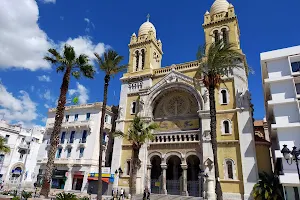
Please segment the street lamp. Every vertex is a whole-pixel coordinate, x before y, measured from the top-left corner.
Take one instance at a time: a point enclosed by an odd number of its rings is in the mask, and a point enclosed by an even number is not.
[[[299,162],[300,160],[299,156],[300,154],[300,149],[297,150],[297,147],[294,146],[291,152],[290,149],[286,146],[288,145],[283,145],[283,150],[282,148],[281,152],[289,165],[292,165],[293,161],[294,160],[296,164],[299,180],[300,180]]]

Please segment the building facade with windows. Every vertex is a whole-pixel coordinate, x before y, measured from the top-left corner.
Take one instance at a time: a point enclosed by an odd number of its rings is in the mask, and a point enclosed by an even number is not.
[[[117,121],[116,129],[124,132],[128,131],[135,115],[139,115],[147,122],[153,121],[159,124],[159,128],[154,133],[154,139],[143,146],[140,152],[141,165],[137,177],[137,193],[142,193],[146,187],[153,193],[195,196],[201,196],[211,199],[215,199],[214,188],[214,166],[212,150],[210,139],[210,121],[208,92],[204,85],[200,85],[200,91],[194,88],[193,79],[199,65],[199,61],[192,61],[180,64],[176,64],[161,68],[161,61],[163,56],[162,41],[158,39],[155,27],[150,21],[148,16],[147,21],[141,25],[137,34],[132,34],[129,45],[129,62],[128,69],[121,79],[122,83],[119,108],[119,117]],[[223,77],[224,83],[215,91],[217,115],[218,163],[219,163],[220,179],[225,199],[248,199],[254,185],[258,179],[252,117],[250,105],[250,95],[248,90],[247,71],[238,69],[234,71],[230,77]],[[226,42],[234,43],[237,50],[242,52],[240,47],[239,26],[234,7],[225,0],[216,0],[209,11],[205,12],[203,25],[205,36],[205,43],[209,45],[216,40],[222,39]],[[118,172],[121,168],[122,174],[115,173],[115,188],[124,188],[128,191],[130,174],[131,144],[127,141],[116,137],[114,144],[114,150],[112,164],[112,172]]]
[[[275,166],[275,170],[279,172],[280,182],[284,186],[285,198],[288,199],[300,199],[300,183],[296,166],[293,159],[286,160],[281,152],[285,144],[291,151],[295,145],[299,150],[300,146],[300,115],[299,110],[300,88],[300,46],[293,47],[282,49],[261,53],[261,59],[262,77],[265,101],[266,118],[268,123],[268,127],[274,152]]]
[[[33,188],[37,175],[34,170],[37,160],[38,151],[44,135],[44,130],[41,128],[26,129],[19,125],[12,125],[2,120],[0,123],[0,135],[6,139],[6,144],[10,149],[10,153],[6,154],[0,152],[0,178],[3,185],[4,189],[16,189],[21,181],[22,183],[22,188]],[[20,176],[23,172],[23,177]]]
[[[51,187],[57,189],[62,189],[66,191],[78,191],[87,192],[88,187],[92,186],[96,189],[96,185],[97,180],[93,174],[98,173],[99,140],[102,103],[98,102],[96,103],[68,106],[66,107],[64,119],[62,125],[58,148],[55,159],[55,165],[53,173]],[[41,183],[48,158],[47,159],[47,154],[50,143],[50,135],[53,130],[56,109],[49,109],[47,122],[46,123],[46,133],[42,144],[39,151],[39,158],[37,163],[36,172],[38,175],[38,182]],[[113,108],[108,105],[106,110],[103,142],[104,148],[102,166],[110,166],[109,161],[112,155],[111,141],[108,140],[108,135],[113,127],[114,119]],[[92,173],[94,177],[90,177]],[[103,184],[107,185],[107,181]]]

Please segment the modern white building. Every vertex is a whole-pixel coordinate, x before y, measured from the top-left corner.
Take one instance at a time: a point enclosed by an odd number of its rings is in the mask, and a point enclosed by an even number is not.
[[[13,189],[17,188],[21,180],[22,183],[22,187],[28,188],[32,188],[35,181],[37,175],[34,170],[36,164],[38,151],[43,138],[44,130],[40,128],[26,129],[22,128],[21,125],[11,125],[6,122],[2,120],[0,123],[0,135],[6,139],[6,144],[10,149],[10,153],[6,154],[0,153],[0,180],[4,181],[3,185],[5,189]],[[21,173],[23,173],[22,181],[21,178]]]
[[[291,159],[286,160],[281,152],[285,144],[291,151],[295,145],[299,150],[300,146],[300,115],[299,111],[300,89],[300,46],[297,46],[289,48],[281,49],[269,52],[261,53],[261,57],[262,77],[265,101],[266,118],[268,123],[269,129],[274,150],[275,162],[276,169],[282,172],[280,176],[280,181],[284,187],[285,195],[285,199],[291,200],[300,199],[300,185],[295,160]]]
[[[62,126],[60,137],[60,141],[56,155],[55,162],[55,167],[52,178],[52,188],[58,189],[62,189],[66,191],[70,191],[87,192],[88,186],[93,187],[95,191],[96,189],[98,170],[99,140],[100,124],[102,103],[92,103],[90,104],[67,106],[65,111],[65,115]],[[37,164],[36,173],[38,173],[38,183],[42,180],[48,158],[47,157],[47,152],[50,145],[50,134],[52,133],[55,119],[56,108],[52,109],[49,109],[47,122],[46,123],[46,133],[42,144],[39,151],[39,158]],[[111,155],[111,148],[112,144],[108,141],[108,133],[112,130],[114,118],[113,108],[108,106],[105,117],[105,131],[103,140],[105,140],[105,146],[103,154],[103,161],[102,166],[109,166],[109,162]],[[107,183],[109,182],[110,172],[109,173],[109,177],[102,179]],[[107,186],[109,184],[102,184]]]

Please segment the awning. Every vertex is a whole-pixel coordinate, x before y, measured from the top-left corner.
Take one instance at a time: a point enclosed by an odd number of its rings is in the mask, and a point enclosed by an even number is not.
[[[88,181],[97,181],[98,179],[98,177],[88,177]],[[107,183],[109,183],[109,178],[102,178],[102,182],[103,181]]]

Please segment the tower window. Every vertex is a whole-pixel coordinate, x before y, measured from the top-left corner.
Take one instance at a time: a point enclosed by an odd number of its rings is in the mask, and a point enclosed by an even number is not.
[[[139,69],[139,52],[137,51],[135,52],[136,64],[136,71],[140,70]]]
[[[230,134],[230,123],[227,119],[226,121],[223,121],[223,134]]]
[[[218,30],[216,30],[212,33],[214,33],[215,42],[218,42],[219,40],[219,35]]]
[[[225,175],[225,179],[234,179],[234,165],[232,160],[230,159],[226,159],[225,162],[225,168],[226,172]]]
[[[226,104],[224,105],[228,104],[228,97],[227,90],[223,89],[222,91],[221,89],[221,104]]]
[[[223,40],[224,45],[225,44],[228,44],[228,36],[227,31],[224,27],[222,30]]]
[[[136,102],[132,102],[131,107],[131,114],[135,114],[136,112]]]
[[[143,49],[141,50],[142,56],[142,71],[144,69],[145,59],[145,50]]]
[[[130,162],[131,164],[130,160],[127,160],[127,161],[126,165],[127,163],[127,167],[126,174],[129,175],[130,175]]]

